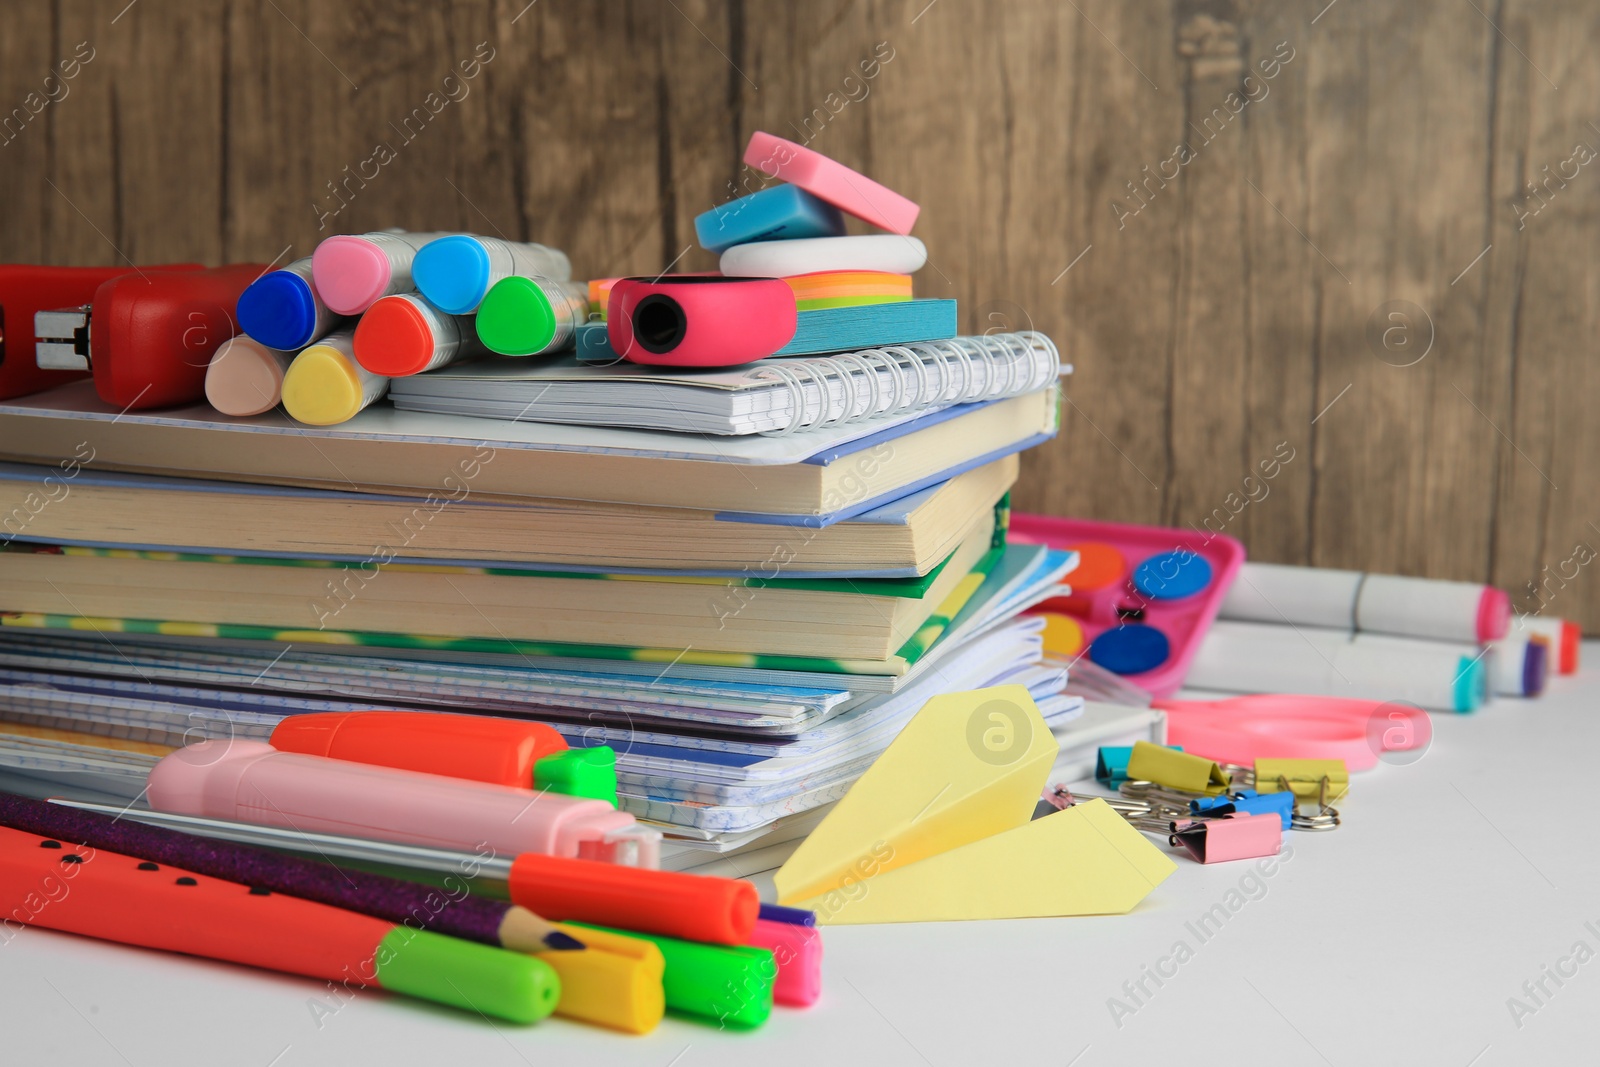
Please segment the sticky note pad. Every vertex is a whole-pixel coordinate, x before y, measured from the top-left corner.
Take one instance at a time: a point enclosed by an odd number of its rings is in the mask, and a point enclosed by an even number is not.
[[[791,184],[783,183],[737,199],[700,214],[695,220],[696,235],[702,248],[719,253],[734,245],[751,242],[842,235],[846,230],[840,209]]]

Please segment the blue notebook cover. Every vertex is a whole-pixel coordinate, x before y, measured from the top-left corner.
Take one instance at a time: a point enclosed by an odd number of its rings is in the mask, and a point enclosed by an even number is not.
[[[920,299],[898,302],[803,311],[798,313],[794,338],[775,355],[796,356],[852,351],[913,342],[948,339],[957,336],[957,301],[948,299]],[[587,323],[576,328],[576,355],[581,361],[612,363],[620,359],[608,340],[606,323]]]

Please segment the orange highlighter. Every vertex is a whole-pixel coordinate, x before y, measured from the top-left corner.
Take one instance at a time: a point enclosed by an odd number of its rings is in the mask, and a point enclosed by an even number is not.
[[[281,721],[269,741],[279,751],[300,753],[526,789],[531,788],[608,801],[616,807],[615,754],[607,747],[570,749],[558,731],[540,722],[483,715],[385,710],[299,714]]]
[[[378,987],[519,1023],[531,1023],[551,1013],[560,998],[561,982],[549,964],[536,957],[395,924],[331,906],[191,873],[178,868],[0,827],[0,928],[8,942],[18,927],[30,925],[132,945],[232,962],[354,986]]]

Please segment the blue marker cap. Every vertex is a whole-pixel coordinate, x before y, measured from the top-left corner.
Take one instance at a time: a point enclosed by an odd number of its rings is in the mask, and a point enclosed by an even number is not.
[[[413,282],[425,298],[446,313],[460,315],[474,313],[489,289],[490,263],[488,253],[478,239],[463,235],[451,235],[430,242],[417,252],[412,263]]]
[[[1479,656],[1461,656],[1460,661],[1460,669],[1454,683],[1454,703],[1456,712],[1473,712],[1485,701],[1487,694],[1487,672],[1483,657]]]
[[[1149,625],[1133,624],[1105,631],[1095,638],[1088,649],[1091,662],[1120,675],[1139,674],[1159,666],[1167,660],[1170,654],[1170,645],[1166,635]]]
[[[237,314],[240,326],[249,337],[267,347],[284,351],[297,351],[315,341],[318,309],[311,285],[299,275],[289,270],[278,270],[267,273],[244,290],[238,299]]]
[[[1175,600],[1191,596],[1204,590],[1211,583],[1213,571],[1208,561],[1191,551],[1172,551],[1149,557],[1135,568],[1132,578],[1135,588],[1144,595],[1157,600]]]

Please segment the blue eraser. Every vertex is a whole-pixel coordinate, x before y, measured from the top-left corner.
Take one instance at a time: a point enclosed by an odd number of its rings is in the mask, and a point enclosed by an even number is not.
[[[269,348],[287,351],[296,351],[314,342],[318,315],[317,300],[309,283],[299,275],[289,270],[277,270],[265,274],[243,291],[238,300],[236,311],[240,327],[250,338]]]
[[[480,240],[468,235],[450,235],[430,242],[417,252],[412,264],[413,281],[418,291],[430,302],[447,314],[462,315],[474,312],[485,296],[489,286],[490,264],[488,254]]]
[[[1170,643],[1162,632],[1148,625],[1132,624],[1105,631],[1090,643],[1089,656],[1092,662],[1119,675],[1139,674],[1159,666],[1170,657]]]
[[[717,206],[695,218],[695,226],[698,240],[703,248],[718,254],[732,246],[749,242],[839,236],[846,232],[841,210],[792,185],[780,184]]]
[[[1208,561],[1191,551],[1182,550],[1160,553],[1145,560],[1136,567],[1132,576],[1133,585],[1142,594],[1156,600],[1173,600],[1185,598],[1201,592],[1211,584],[1213,571]]]

